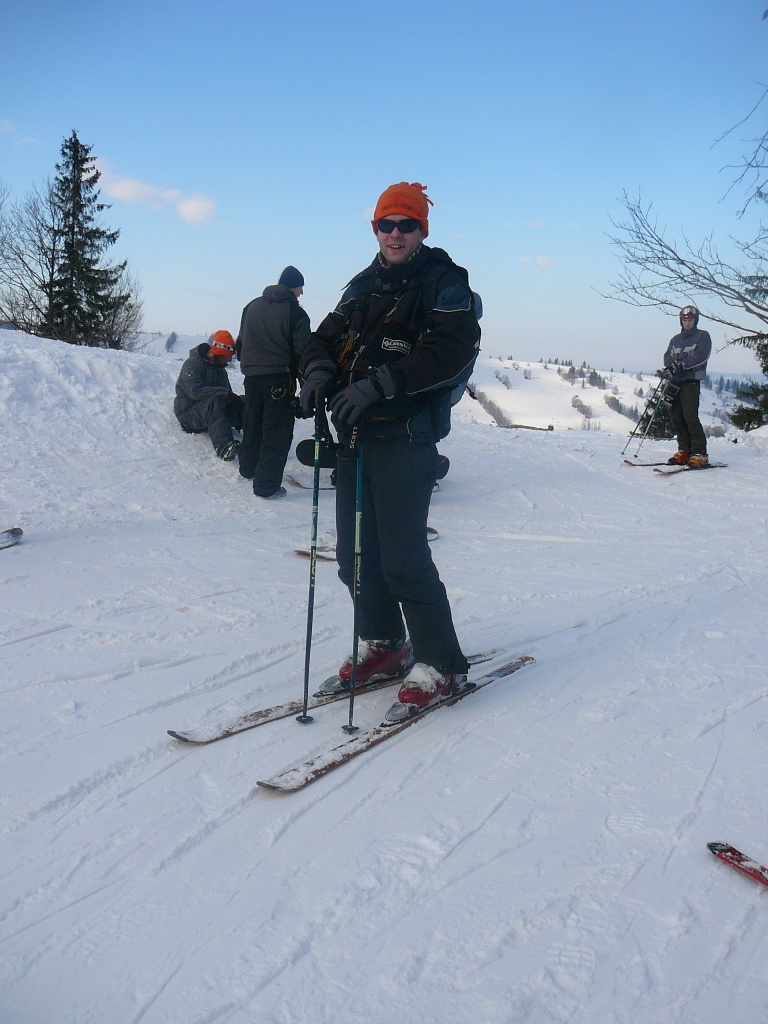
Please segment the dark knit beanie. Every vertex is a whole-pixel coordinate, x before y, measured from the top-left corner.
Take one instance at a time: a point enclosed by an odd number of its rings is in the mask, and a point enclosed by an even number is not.
[[[290,289],[298,288],[304,286],[304,279],[302,274],[294,267],[289,265],[281,273],[278,283]]]

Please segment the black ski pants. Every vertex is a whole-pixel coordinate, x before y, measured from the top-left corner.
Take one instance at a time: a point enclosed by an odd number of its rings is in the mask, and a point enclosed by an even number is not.
[[[455,632],[446,591],[432,559],[426,531],[429,507],[438,467],[438,456],[435,444],[373,441],[362,444],[363,478],[361,529],[361,569],[358,620],[360,637],[365,640],[404,640],[407,626],[416,659],[446,673],[465,673],[468,666]],[[337,461],[336,507],[338,575],[353,593],[356,507],[356,455],[342,448]]]
[[[243,436],[238,453],[239,471],[244,477],[253,479],[253,491],[257,496],[266,497],[274,493],[281,485],[283,473],[293,438],[295,418],[291,403],[294,392],[293,378],[287,373],[245,377],[245,404],[243,426]]]
[[[700,381],[692,380],[682,382],[679,386],[679,392],[674,396],[670,408],[670,418],[677,437],[679,450],[687,452],[693,455],[706,455],[707,451],[706,437],[698,414],[700,395]]]
[[[231,392],[228,397],[216,396],[201,400],[176,417],[185,433],[208,433],[216,453],[225,444],[232,441],[232,429],[240,430],[243,422],[243,398]]]

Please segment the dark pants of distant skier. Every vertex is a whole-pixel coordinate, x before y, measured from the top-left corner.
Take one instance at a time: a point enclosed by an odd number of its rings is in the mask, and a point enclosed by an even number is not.
[[[294,432],[295,416],[291,404],[294,394],[293,378],[287,373],[281,374],[245,376],[245,405],[243,427],[243,437],[238,454],[240,475],[253,480],[253,493],[261,497],[270,496],[280,487]]]
[[[218,452],[221,447],[232,440],[232,429],[241,430],[243,421],[243,398],[232,393],[227,397],[213,397],[201,400],[177,416],[182,429],[189,433],[199,433],[208,432],[214,449]]]
[[[359,635],[364,640],[404,640],[406,623],[416,659],[445,673],[465,673],[468,666],[456,636],[446,591],[433,562],[427,538],[427,517],[438,466],[437,447],[431,443],[370,441],[363,445],[363,486],[361,528],[361,577],[358,613]],[[356,457],[345,449],[339,455],[337,466],[336,504],[338,576],[353,593],[356,489]]]
[[[707,451],[706,437],[698,414],[700,395],[700,381],[694,380],[682,381],[679,386],[680,390],[673,400],[670,407],[670,418],[677,437],[679,451],[686,451],[691,455],[706,455]]]

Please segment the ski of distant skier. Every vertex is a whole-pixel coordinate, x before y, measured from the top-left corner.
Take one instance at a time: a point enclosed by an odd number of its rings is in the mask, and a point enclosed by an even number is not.
[[[743,874],[767,887],[768,887],[768,869],[740,852],[728,843],[718,842],[709,842],[707,847],[718,859],[731,866]]]
[[[400,722],[389,724],[386,720],[379,725],[358,733],[335,747],[320,754],[286,767],[268,778],[256,781],[259,787],[281,792],[292,792],[302,788],[363,752],[398,734],[411,725],[440,708],[452,705],[489,684],[512,674],[535,661],[531,656],[520,656],[502,664],[477,680],[470,679],[456,692],[424,708],[414,709],[412,715]]]
[[[205,745],[286,717],[303,714],[304,707],[303,700],[298,699],[268,708],[257,709],[238,716],[227,723],[208,727],[200,726],[185,730],[167,730],[168,735],[182,742],[195,745]],[[313,710],[328,704],[349,698],[349,690],[341,689],[335,692],[323,692],[323,687],[332,682],[336,682],[339,677],[331,677],[325,681],[308,702],[307,710]],[[358,684],[355,691],[356,696],[373,691],[402,682],[405,674]],[[472,655],[468,659],[471,665],[481,664],[490,660],[499,652],[495,650]]]

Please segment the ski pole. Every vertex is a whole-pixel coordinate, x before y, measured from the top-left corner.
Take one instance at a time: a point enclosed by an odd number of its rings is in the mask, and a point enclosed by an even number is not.
[[[640,441],[635,457],[639,454],[640,449],[649,432],[658,411],[660,403],[663,399],[669,385],[669,379],[661,379],[647,401],[644,411],[630,435],[621,454],[624,455],[629,445],[636,435],[647,413],[651,410],[651,413]]]
[[[310,568],[304,674],[303,712],[295,719],[302,724],[309,724],[314,720],[308,713],[310,665],[316,574],[317,552],[317,537],[320,479],[321,442],[329,432],[322,400],[316,409],[314,431],[314,465],[310,554]]]
[[[349,448],[356,449],[356,478],[355,511],[354,565],[353,584],[353,643],[350,688],[349,713],[348,723],[341,728],[346,732],[351,733],[358,731],[358,727],[353,724],[354,702],[357,677],[359,639],[358,632],[358,621],[361,569],[361,531],[362,509],[363,455],[363,445],[357,442],[357,426],[353,430]]]

